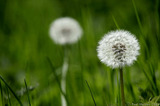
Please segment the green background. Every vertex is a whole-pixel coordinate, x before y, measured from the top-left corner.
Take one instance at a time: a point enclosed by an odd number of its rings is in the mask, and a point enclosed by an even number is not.
[[[69,70],[67,76],[67,96],[71,106],[93,106],[94,104],[85,80],[89,83],[91,89],[97,105],[100,106],[106,106],[110,104],[119,105],[120,101],[119,72],[108,67],[101,63],[97,56],[97,52],[96,50],[99,40],[109,31],[117,29],[116,22],[121,29],[128,30],[136,36],[140,44],[140,55],[137,60],[132,66],[124,68],[124,85],[126,100],[127,104],[136,103],[152,103],[159,102],[160,72],[160,55],[159,57],[160,50],[159,15],[160,11],[159,4],[159,0],[134,0],[135,8],[132,0],[0,0],[0,74],[7,82],[16,93],[23,103],[27,105],[28,101],[26,92],[22,92],[25,88],[24,79],[25,78],[29,87],[34,87],[34,89],[29,91],[30,99],[33,106],[61,106],[60,89],[52,71],[55,71],[59,79],[61,79],[61,67],[63,63],[63,47],[54,43],[49,36],[49,32],[50,24],[56,19],[63,17],[71,17],[77,20],[80,24],[83,30],[83,37],[75,44],[69,46]],[[1,94],[0,106],[8,103],[5,85],[1,80],[3,96]],[[14,96],[10,93],[11,103],[13,106],[18,104]],[[48,56],[51,60],[56,70],[52,70],[47,60]],[[22,95],[19,95],[21,91]]]

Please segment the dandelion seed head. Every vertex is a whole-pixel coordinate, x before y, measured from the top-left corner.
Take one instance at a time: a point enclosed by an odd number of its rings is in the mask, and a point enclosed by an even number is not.
[[[102,62],[108,66],[113,68],[124,67],[126,65],[131,65],[136,60],[138,55],[139,55],[139,48],[140,50],[139,44],[137,40],[134,35],[127,31],[123,30],[115,30],[117,31],[112,31],[106,34],[105,35],[99,42],[99,44],[97,48],[98,56],[101,61]]]
[[[67,44],[71,44],[77,42],[79,40],[82,35],[82,29],[78,22],[72,18],[66,17],[62,18],[60,18],[56,20],[53,22],[52,23],[49,31],[50,35],[50,36],[55,43],[63,45]]]

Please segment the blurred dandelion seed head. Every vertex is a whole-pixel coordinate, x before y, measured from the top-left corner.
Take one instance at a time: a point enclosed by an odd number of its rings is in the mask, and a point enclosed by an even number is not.
[[[99,41],[99,44],[97,50],[99,59],[108,66],[113,68],[124,67],[126,65],[131,65],[136,60],[138,55],[139,55],[139,48],[140,50],[139,44],[137,40],[134,35],[127,31],[123,30],[115,30],[117,31],[112,31],[105,35],[102,40]]]
[[[49,32],[52,39],[55,43],[63,45],[67,44],[71,44],[76,42],[81,38],[82,34],[82,29],[78,22],[75,20],[71,18],[67,17],[63,18],[60,18],[54,21],[51,25],[50,30]]]

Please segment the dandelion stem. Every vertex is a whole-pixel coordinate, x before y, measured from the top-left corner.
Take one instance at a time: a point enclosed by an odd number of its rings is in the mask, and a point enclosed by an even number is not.
[[[66,94],[66,77],[68,70],[68,50],[66,49],[68,49],[66,45],[64,48],[64,57],[62,69],[62,73],[61,86],[62,91]],[[67,106],[67,103],[65,98],[64,95],[61,95],[61,100],[62,106]]]
[[[121,98],[122,106],[125,106],[125,99],[124,94],[124,90],[123,77],[123,70],[124,69],[120,68],[120,80],[121,92]]]

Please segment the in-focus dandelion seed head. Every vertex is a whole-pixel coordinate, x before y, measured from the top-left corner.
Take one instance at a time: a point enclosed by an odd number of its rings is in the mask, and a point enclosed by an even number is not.
[[[72,18],[66,17],[64,18],[60,18],[54,21],[51,25],[50,30],[49,32],[52,39],[55,43],[63,45],[66,44],[70,44],[74,43],[78,41],[82,35],[82,29],[78,22]]]
[[[139,55],[139,48],[140,50],[139,44],[137,40],[134,35],[127,31],[123,30],[115,30],[117,31],[112,31],[105,35],[102,40],[99,41],[99,44],[97,50],[99,59],[108,66],[113,68],[124,67],[126,65],[131,65],[136,60],[138,55]]]

